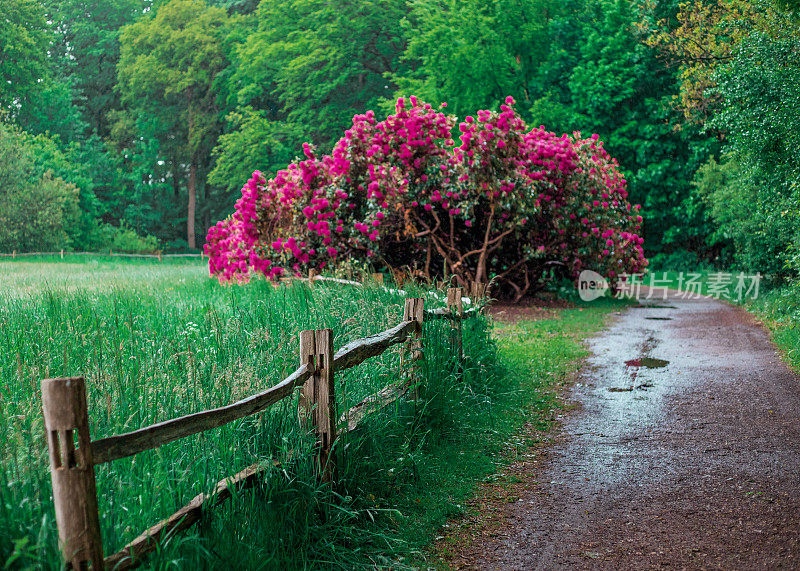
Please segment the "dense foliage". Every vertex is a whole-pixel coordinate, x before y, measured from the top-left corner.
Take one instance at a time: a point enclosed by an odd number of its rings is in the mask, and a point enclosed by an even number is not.
[[[631,202],[642,203],[642,244],[656,266],[735,265],[783,275],[792,272],[797,230],[792,152],[769,148],[755,140],[796,133],[792,88],[796,71],[796,1],[706,0],[647,2],[643,0],[553,1],[398,0],[332,4],[318,0],[161,0],[62,0],[6,0],[0,8],[0,101],[6,126],[33,138],[51,150],[36,165],[37,181],[50,172],[79,193],[77,215],[70,214],[56,242],[65,248],[100,248],[113,230],[96,231],[103,224],[156,239],[160,248],[179,250],[198,246],[207,227],[231,214],[241,185],[257,169],[267,181],[286,165],[330,157],[354,115],[390,113],[397,97],[413,93],[463,118],[478,109],[498,109],[510,93],[520,119],[549,133],[597,133],[624,175]],[[406,248],[409,232],[394,243],[380,235],[381,255],[393,263],[416,264],[423,274],[461,263],[472,275],[485,274],[484,262],[466,242],[451,250],[441,228]],[[436,225],[437,209],[410,219],[419,233],[424,223]],[[370,232],[347,238],[367,252]],[[509,252],[506,237],[495,252],[520,259],[524,252]],[[433,192],[428,186],[409,180],[408,193]],[[19,217],[13,202],[5,201],[2,217]],[[303,143],[312,144],[314,159],[304,155]],[[474,218],[475,227],[489,220]]]
[[[724,103],[712,124],[728,131],[729,145],[720,165],[712,161],[699,172],[698,187],[711,207],[711,214],[720,229],[718,239],[731,241],[735,262],[749,270],[781,274],[800,269],[800,117],[800,42],[797,38],[773,39],[757,32],[742,42],[734,59],[715,74]]]
[[[410,266],[424,279],[454,275],[463,283],[493,279],[519,297],[541,284],[554,263],[574,278],[583,269],[594,269],[610,277],[640,271],[646,265],[638,233],[642,219],[628,201],[624,178],[596,135],[590,138],[559,136],[538,127],[529,131],[509,96],[498,112],[480,111],[459,124],[461,145],[455,147],[451,134],[457,119],[413,98],[397,100],[396,112],[379,122],[373,112],[355,116],[351,127],[329,155],[320,156],[306,144],[305,159],[291,164],[268,181],[257,171],[244,187],[235,213],[210,229],[206,248],[212,272],[225,281],[246,281],[254,270],[273,278],[287,273],[329,268],[343,259],[373,260],[375,265]]]

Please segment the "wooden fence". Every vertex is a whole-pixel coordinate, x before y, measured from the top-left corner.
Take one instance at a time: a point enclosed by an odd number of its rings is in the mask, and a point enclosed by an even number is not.
[[[163,540],[199,521],[202,512],[221,503],[231,496],[232,491],[253,485],[270,464],[257,463],[219,482],[210,494],[201,493],[174,514],[146,530],[115,554],[104,557],[100,528],[94,466],[135,455],[259,412],[292,395],[296,389],[302,388],[298,413],[301,423],[317,435],[314,450],[316,472],[322,481],[335,480],[336,466],[331,450],[338,433],[354,430],[367,415],[383,408],[415,388],[420,380],[418,362],[422,357],[422,327],[425,319],[449,319],[451,323],[451,342],[461,358],[461,321],[481,311],[476,302],[465,312],[462,302],[463,288],[448,288],[446,308],[425,311],[423,298],[406,298],[403,321],[393,327],[371,336],[350,342],[333,354],[332,329],[310,330],[300,332],[300,364],[294,372],[271,388],[229,405],[168,420],[130,432],[90,441],[85,379],[80,377],[47,379],[40,382],[60,549],[65,562],[74,568],[129,569],[139,565],[143,556],[155,550]],[[401,379],[362,401],[336,418],[335,373],[354,367],[394,346],[406,342]],[[486,291],[482,284],[473,284],[473,302]],[[325,278],[311,275],[310,283]]]
[[[10,253],[0,253],[0,258],[11,258],[13,259],[25,257],[44,256],[60,256],[61,260],[66,256],[104,256],[134,258],[157,258],[160,262],[165,258],[198,258],[203,259],[205,256],[203,252],[197,253],[171,254],[165,254],[159,251],[149,254],[114,252],[112,249],[107,252],[76,252],[66,251],[62,250],[53,252],[20,252],[14,251]]]

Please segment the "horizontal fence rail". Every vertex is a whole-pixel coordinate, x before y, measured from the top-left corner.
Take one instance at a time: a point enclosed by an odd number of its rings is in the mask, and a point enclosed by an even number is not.
[[[179,439],[222,426],[236,420],[259,412],[287,397],[311,376],[309,369],[303,365],[281,382],[267,390],[227,406],[195,413],[169,420],[121,435],[100,439],[92,443],[95,464],[101,464],[134,455],[147,450],[159,447]]]
[[[43,406],[60,548],[65,562],[75,568],[84,568],[90,562],[93,569],[129,569],[139,565],[143,556],[157,549],[164,540],[196,523],[205,509],[218,505],[232,495],[232,491],[252,486],[273,463],[261,462],[219,482],[210,494],[200,494],[171,516],[146,530],[117,553],[104,558],[100,530],[94,467],[140,453],[198,433],[207,431],[262,411],[302,389],[298,413],[302,424],[316,434],[315,464],[319,477],[323,482],[335,479],[335,461],[330,454],[336,434],[354,430],[368,415],[385,407],[413,390],[411,398],[416,398],[416,388],[422,378],[418,362],[423,358],[422,329],[424,318],[451,320],[451,343],[458,353],[459,367],[462,356],[461,321],[482,311],[474,298],[468,311],[463,310],[463,289],[449,288],[447,294],[447,307],[424,311],[424,299],[406,298],[403,320],[396,326],[367,337],[351,341],[332,354],[332,330],[309,330],[300,333],[300,365],[294,372],[268,389],[228,405],[164,421],[131,432],[89,441],[85,380],[80,378],[42,380]],[[401,362],[406,375],[337,416],[334,387],[334,374],[354,367],[404,342],[406,346]],[[309,285],[318,280],[360,286],[360,282],[315,276],[311,274]],[[78,436],[79,447],[75,449],[73,433]],[[473,287],[473,293],[486,290]]]
[[[0,257],[6,257],[14,259],[20,257],[51,256],[59,256],[63,259],[66,256],[106,256],[117,257],[140,258],[156,258],[160,260],[163,258],[196,258],[205,259],[204,253],[164,253],[158,252],[146,254],[140,253],[115,252],[111,250],[104,252],[77,252],[60,250],[53,252],[22,252],[0,253]]]
[[[298,387],[303,385],[312,375],[307,365],[302,365],[281,382],[262,392],[227,406],[191,414],[159,423],[121,435],[104,438],[92,443],[95,464],[101,464],[137,454],[201,432],[216,428],[250,415],[260,412],[290,395]],[[334,357],[333,364],[334,371],[340,371],[354,367],[371,357],[380,355],[388,348],[405,340],[409,332],[417,326],[414,322],[406,321],[390,329],[369,337],[353,341],[338,351]]]
[[[106,568],[118,570],[133,568],[142,557],[156,550],[164,540],[180,532],[189,528],[200,520],[204,508],[219,505],[232,496],[232,490],[241,491],[256,484],[259,476],[271,467],[271,463],[259,463],[251,466],[230,477],[218,482],[213,492],[209,494],[199,494],[185,506],[166,519],[147,529],[115,554],[105,558],[103,563]]]

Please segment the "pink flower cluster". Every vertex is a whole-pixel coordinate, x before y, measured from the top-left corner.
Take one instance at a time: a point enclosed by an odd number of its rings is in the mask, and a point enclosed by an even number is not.
[[[330,267],[347,255],[379,260],[385,264],[417,266],[429,278],[446,271],[466,280],[496,277],[520,291],[519,283],[536,283],[546,264],[557,263],[574,273],[588,267],[609,276],[641,270],[647,263],[641,248],[639,209],[628,204],[624,178],[596,135],[584,140],[579,134],[557,136],[541,127],[529,130],[514,109],[514,101],[509,96],[498,112],[483,110],[461,121],[412,97],[398,99],[395,113],[378,122],[372,111],[358,115],[330,155],[318,157],[312,147],[304,144],[305,159],[295,161],[267,182],[257,171],[244,187],[234,214],[209,230],[206,247],[211,274],[226,282],[245,282],[254,270],[274,279],[286,273]],[[460,145],[451,137],[457,125]]]
[[[282,272],[281,268],[273,267],[272,261],[264,256],[264,250],[257,227],[258,221],[266,215],[262,208],[268,204],[264,199],[263,189],[266,182],[261,173],[257,170],[242,189],[242,197],[237,201],[235,213],[209,229],[204,250],[209,259],[209,269],[211,274],[219,277],[221,281],[233,281],[243,282],[247,281],[251,269],[258,271],[270,278],[278,278]]]

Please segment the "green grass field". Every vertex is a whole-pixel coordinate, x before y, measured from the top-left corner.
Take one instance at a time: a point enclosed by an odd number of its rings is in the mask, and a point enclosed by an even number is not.
[[[188,533],[173,537],[143,568],[215,569],[224,564],[232,569],[400,567],[418,564],[437,528],[461,511],[476,482],[492,473],[521,421],[539,418],[543,430],[557,403],[549,387],[561,382],[583,350],[577,340],[599,324],[615,303],[565,311],[562,318],[493,330],[487,318],[470,319],[464,329],[465,372],[456,376],[446,322],[425,324],[425,377],[419,402],[403,401],[376,414],[358,430],[336,441],[340,477],[333,489],[316,483],[309,453],[311,441],[297,424],[297,397],[285,400],[263,413],[97,469],[100,516],[106,554],[114,552],[138,534],[223,478],[259,460],[271,460],[274,467],[255,489],[239,494]],[[378,288],[296,284],[276,287],[258,279],[245,286],[224,287],[207,277],[207,269],[197,261],[123,261],[98,258],[73,262],[42,259],[0,263],[0,561],[12,568],[54,568],[59,561],[38,387],[41,378],[81,375],[87,379],[92,438],[99,438],[237,400],[275,384],[298,366],[298,333],[303,329],[332,327],[335,347],[399,323],[404,299]],[[337,376],[337,403],[343,410],[396,379],[400,372],[399,347]]]

